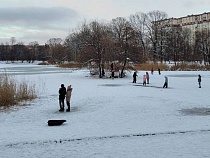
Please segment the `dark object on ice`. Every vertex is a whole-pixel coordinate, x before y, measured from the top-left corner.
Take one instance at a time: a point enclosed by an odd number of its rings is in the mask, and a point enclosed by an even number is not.
[[[48,120],[48,126],[58,126],[64,123],[65,122],[67,121],[65,120]]]
[[[201,75],[198,75],[198,80],[199,88],[201,88]]]

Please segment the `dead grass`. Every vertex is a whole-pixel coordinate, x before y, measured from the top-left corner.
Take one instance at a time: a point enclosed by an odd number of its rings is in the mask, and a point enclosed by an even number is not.
[[[65,68],[81,68],[82,66],[82,64],[78,63],[65,63],[63,64],[59,64],[58,67]]]
[[[165,65],[167,64],[155,63],[146,63],[142,64],[136,64],[132,67],[136,70],[142,70],[149,71],[153,68],[154,71],[158,70],[159,67],[161,71],[163,70],[167,70],[165,71],[169,70],[169,66]]]
[[[171,66],[170,70],[173,71],[177,70],[184,71],[191,71],[195,70],[193,71],[204,70],[210,70],[210,65],[204,66],[197,64],[187,64],[181,63],[183,64],[178,64],[175,66],[176,65],[172,66]]]
[[[16,105],[25,100],[31,100],[37,97],[35,89],[35,85],[33,83],[32,87],[28,82],[24,81],[20,83],[12,79],[6,74],[4,74],[4,75],[0,77],[0,107],[9,107],[13,105]]]
[[[157,72],[158,68],[162,71],[173,71],[178,70],[182,71],[203,70],[210,70],[210,65],[204,66],[202,66],[198,64],[179,64],[171,66],[168,65],[163,63],[142,63],[144,64],[139,64],[127,65],[125,69],[130,70],[139,71],[137,70],[151,71],[152,67],[155,72],[156,70]],[[84,65],[77,63],[66,63],[64,64],[60,64],[57,66],[64,68],[80,68]],[[110,69],[110,64],[104,64],[104,68],[106,69]],[[118,69],[121,69],[122,66],[116,65]]]

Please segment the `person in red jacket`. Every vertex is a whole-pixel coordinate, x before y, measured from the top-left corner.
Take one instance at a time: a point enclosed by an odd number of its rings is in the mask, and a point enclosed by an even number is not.
[[[152,76],[153,75],[154,69],[152,67],[151,72]]]

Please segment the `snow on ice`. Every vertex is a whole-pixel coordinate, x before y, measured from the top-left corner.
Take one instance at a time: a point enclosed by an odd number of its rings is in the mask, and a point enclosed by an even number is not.
[[[145,87],[142,86],[142,78],[146,71],[138,71],[137,83],[132,83],[132,72],[127,72],[126,78],[104,79],[100,79],[96,77],[90,77],[88,69],[64,69],[53,66],[46,66],[19,64],[8,64],[0,63],[0,74],[7,73],[18,80],[27,80],[34,83],[38,91],[39,97],[33,101],[27,102],[25,106],[16,106],[9,110],[0,111],[0,157],[5,158],[37,158],[68,157],[81,158],[85,157],[98,158],[110,157],[119,158],[175,158],[179,157],[186,158],[203,158],[210,157],[210,106],[209,99],[210,75],[209,71],[162,71],[160,76],[156,70],[152,76],[150,73],[150,84]],[[59,113],[58,90],[62,82],[66,87],[71,84],[73,89],[71,103],[71,112]],[[51,119],[58,119],[67,120],[60,126],[48,126],[47,121]],[[165,75],[168,77],[169,87],[163,89],[164,79]],[[202,88],[198,88],[198,74],[202,75]]]

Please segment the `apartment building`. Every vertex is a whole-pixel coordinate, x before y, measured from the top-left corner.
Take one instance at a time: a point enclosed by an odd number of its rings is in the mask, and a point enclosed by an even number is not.
[[[190,15],[183,17],[177,18],[173,18],[165,19],[161,21],[160,22],[160,23],[164,29],[165,28],[178,27],[186,28],[190,29],[192,33],[191,38],[191,40],[194,40],[195,38],[195,32],[198,31],[205,31],[210,30],[210,12],[194,15]]]

